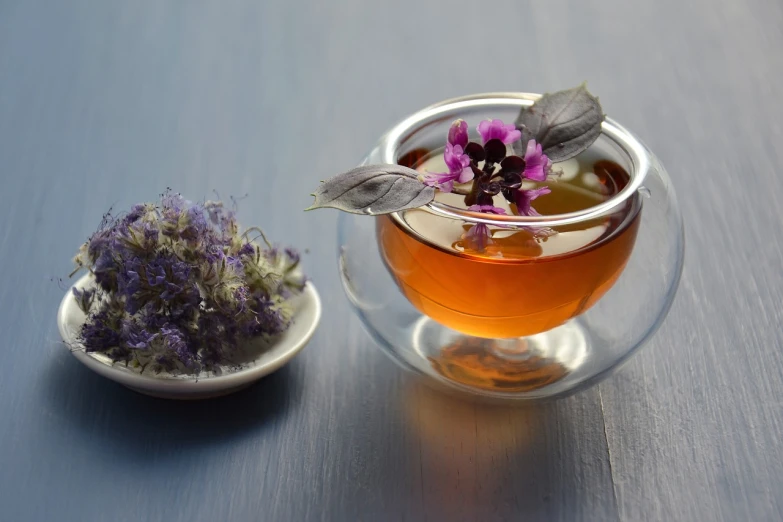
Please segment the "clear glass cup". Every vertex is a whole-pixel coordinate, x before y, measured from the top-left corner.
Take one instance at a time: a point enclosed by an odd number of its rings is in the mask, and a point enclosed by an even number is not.
[[[683,264],[684,240],[680,211],[669,179],[660,162],[633,134],[607,117],[600,136],[590,149],[622,167],[630,177],[613,197],[582,211],[533,217],[480,214],[436,200],[422,210],[447,227],[480,223],[510,231],[552,228],[559,232],[586,227],[592,223],[613,223],[613,233],[570,251],[528,259],[490,259],[453,253],[405,225],[414,219],[404,213],[385,216],[360,216],[342,213],[338,221],[339,265],[344,288],[359,317],[387,354],[400,365],[446,387],[498,399],[527,400],[562,396],[594,384],[619,367],[655,332],[666,316],[676,292]],[[486,118],[514,121],[521,108],[532,104],[540,95],[520,93],[488,93],[447,100],[414,113],[385,134],[364,161],[369,164],[389,164],[422,150],[433,151],[443,146],[451,122],[461,117],[473,125]]]

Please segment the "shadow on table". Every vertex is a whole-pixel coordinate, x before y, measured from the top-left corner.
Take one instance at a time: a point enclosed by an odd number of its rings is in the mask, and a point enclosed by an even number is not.
[[[597,394],[591,393],[575,396],[563,401],[512,407],[473,402],[423,386],[418,386],[409,417],[421,444],[422,477],[427,515],[437,519],[469,513],[480,521],[525,514],[546,519],[570,519],[580,512],[590,513],[588,518],[610,516],[614,510],[610,472]]]
[[[520,406],[507,406],[471,401],[469,397],[433,389],[408,376],[388,377],[395,370],[390,364],[373,374],[390,382],[377,384],[380,390],[397,390],[394,396],[372,397],[356,392],[348,395],[357,402],[344,405],[337,414],[337,425],[354,425],[342,431],[343,445],[351,448],[351,464],[342,474],[348,481],[341,489],[350,493],[326,518],[352,520],[374,518],[425,520],[601,520],[617,518],[599,397],[596,388],[561,401]]]
[[[176,453],[188,448],[219,442],[224,443],[238,437],[263,430],[278,421],[300,397],[301,384],[290,364],[248,388],[228,396],[196,401],[185,401],[158,399],[134,392],[93,373],[66,355],[52,360],[43,377],[42,389],[57,418],[83,433],[91,441],[102,438],[110,439],[114,446],[122,446],[127,452],[118,451],[116,455],[125,454],[131,459],[138,458],[139,452],[154,451],[163,457],[171,450]]]

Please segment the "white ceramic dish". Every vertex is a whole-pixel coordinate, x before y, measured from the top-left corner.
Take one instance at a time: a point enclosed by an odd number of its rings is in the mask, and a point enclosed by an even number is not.
[[[70,288],[59,306],[57,321],[60,334],[67,347],[78,360],[97,373],[140,393],[163,398],[182,399],[199,399],[226,395],[246,387],[283,366],[302,350],[314,333],[321,317],[321,302],[315,286],[308,282],[303,293],[293,299],[294,317],[289,328],[272,342],[254,359],[244,363],[241,369],[216,375],[205,372],[197,376],[164,374],[156,375],[143,374],[136,370],[128,368],[121,364],[114,364],[105,355],[85,352],[78,342],[78,333],[86,317],[75,301]],[[88,273],[72,286],[82,289],[92,283],[92,278]]]

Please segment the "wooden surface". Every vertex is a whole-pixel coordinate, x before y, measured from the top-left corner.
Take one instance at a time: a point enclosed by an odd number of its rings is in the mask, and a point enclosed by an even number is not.
[[[553,520],[778,521],[783,519],[783,333],[783,205],[783,123],[783,5],[773,0],[626,1],[590,0],[485,3],[412,1],[88,1],[52,2],[0,0],[0,329],[3,334],[0,371],[0,521],[372,521]],[[684,278],[670,317],[651,343],[623,371],[597,387],[561,402],[520,409],[480,406],[431,392],[397,369],[362,330],[340,289],[335,258],[335,213],[303,214],[317,180],[355,165],[386,127],[425,105],[455,95],[500,90],[544,91],[571,86],[587,79],[610,115],[638,133],[667,165],[683,206],[688,246]],[[322,325],[310,346],[287,368],[235,397],[203,403],[172,403],[139,396],[88,372],[58,342],[54,315],[63,291],[51,280],[69,273],[71,257],[111,204],[119,209],[153,198],[168,185],[192,198],[250,194],[241,204],[241,222],[262,225],[273,237],[309,250],[305,265],[327,303]]]

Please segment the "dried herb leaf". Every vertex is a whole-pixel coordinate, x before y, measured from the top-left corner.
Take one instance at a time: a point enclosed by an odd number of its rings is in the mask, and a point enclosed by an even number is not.
[[[351,213],[376,215],[389,213],[423,206],[433,200],[435,195],[435,188],[426,185],[418,179],[419,173],[412,169],[398,165],[371,165],[361,166],[342,174],[338,175],[323,182],[313,194],[315,201],[307,210],[322,208],[334,208]]]
[[[544,95],[531,106],[521,111],[516,123],[517,127],[522,131],[522,139],[513,145],[518,155],[523,155],[529,139],[534,139],[542,145],[543,151],[552,162],[560,162],[571,158],[585,150],[597,139],[601,132],[601,126],[604,116],[599,101],[587,91],[586,84],[574,88]]]

